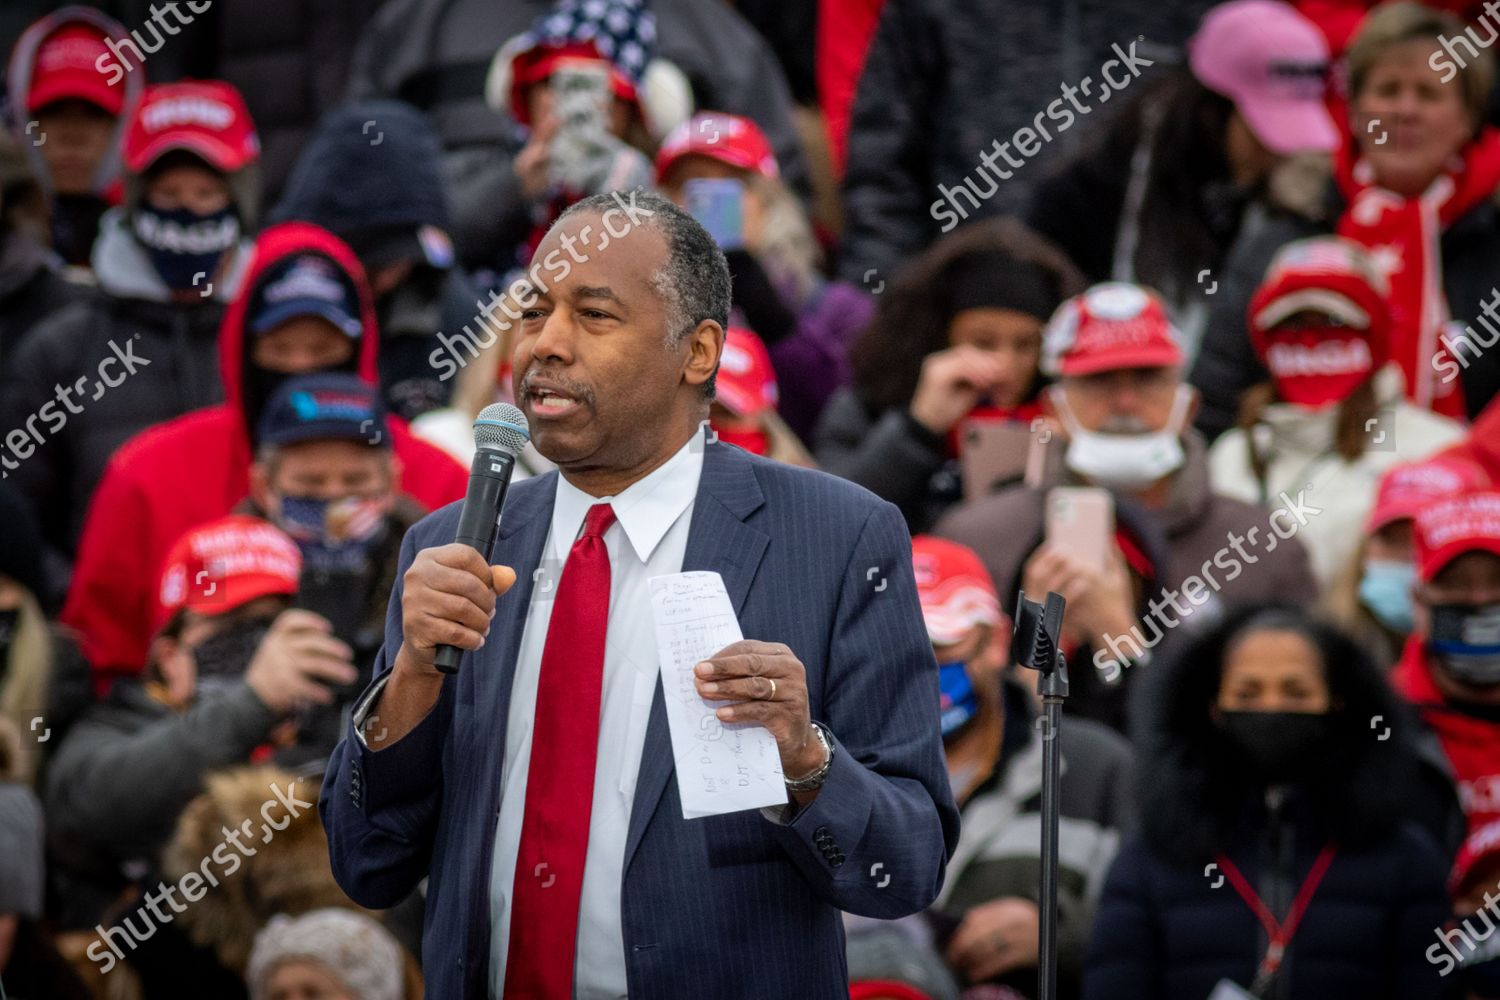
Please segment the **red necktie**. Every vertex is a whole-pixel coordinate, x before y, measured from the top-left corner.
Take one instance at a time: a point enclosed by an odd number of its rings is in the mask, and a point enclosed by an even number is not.
[[[569,1000],[572,994],[580,897],[588,842],[598,743],[602,684],[611,583],[610,562],[603,535],[616,518],[610,504],[596,504],[587,511],[582,536],[573,544],[558,584],[541,662],[524,814],[513,886],[504,996],[529,1000]]]

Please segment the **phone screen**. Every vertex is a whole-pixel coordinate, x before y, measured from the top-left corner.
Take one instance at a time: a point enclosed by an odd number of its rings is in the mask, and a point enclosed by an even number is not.
[[[560,132],[590,135],[602,133],[606,128],[610,94],[609,70],[604,64],[594,60],[577,60],[564,63],[554,70],[549,79],[554,102],[554,114],[558,121]]]
[[[684,209],[706,229],[723,250],[740,248],[743,244],[743,211],[744,185],[742,181],[731,178],[700,178],[686,181],[683,186]]]

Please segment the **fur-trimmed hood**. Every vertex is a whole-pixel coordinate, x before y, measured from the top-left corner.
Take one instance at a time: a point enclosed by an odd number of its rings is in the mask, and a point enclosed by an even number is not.
[[[1242,606],[1215,622],[1193,626],[1197,619],[1186,620],[1139,680],[1132,716],[1140,773],[1140,814],[1146,841],[1168,856],[1191,862],[1224,851],[1258,827],[1264,815],[1264,787],[1249,773],[1211,716],[1227,642],[1251,619],[1275,606]],[[1401,819],[1401,797],[1411,778],[1411,757],[1402,738],[1416,731],[1376,667],[1352,640],[1328,625],[1313,624],[1327,667],[1333,703],[1329,752],[1308,763],[1306,780],[1289,788],[1290,817],[1295,824],[1318,828],[1319,837],[1334,836],[1347,845],[1376,840],[1390,832]],[[1386,726],[1396,738],[1380,738],[1379,731]],[[1283,612],[1302,617],[1295,608],[1279,607]]]
[[[207,790],[188,805],[163,856],[163,877],[174,882],[191,872],[210,874],[220,882],[179,916],[179,922],[195,945],[212,949],[223,966],[242,973],[256,934],[274,914],[294,915],[329,907],[357,908],[338,887],[331,872],[327,839],[317,810],[318,782],[275,767],[241,767],[217,773],[206,781]],[[246,851],[237,851],[223,830],[236,832]]]

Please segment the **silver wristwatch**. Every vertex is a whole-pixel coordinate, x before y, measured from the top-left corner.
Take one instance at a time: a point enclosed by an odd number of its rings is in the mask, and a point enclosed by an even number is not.
[[[829,733],[821,723],[811,722],[812,726],[824,752],[824,759],[822,764],[812,772],[800,778],[785,777],[785,785],[788,790],[794,792],[818,790],[824,782],[831,766],[835,753],[835,745]]]

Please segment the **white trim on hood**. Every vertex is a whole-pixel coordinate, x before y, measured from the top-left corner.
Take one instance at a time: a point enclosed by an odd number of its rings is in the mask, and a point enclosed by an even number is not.
[[[145,250],[136,240],[131,232],[123,208],[108,210],[101,218],[100,230],[91,252],[91,264],[101,289],[112,296],[159,302],[171,301],[171,291],[157,274]],[[211,299],[226,304],[234,298],[249,268],[253,252],[253,242],[243,238],[236,246],[236,256],[226,275],[214,283]]]

